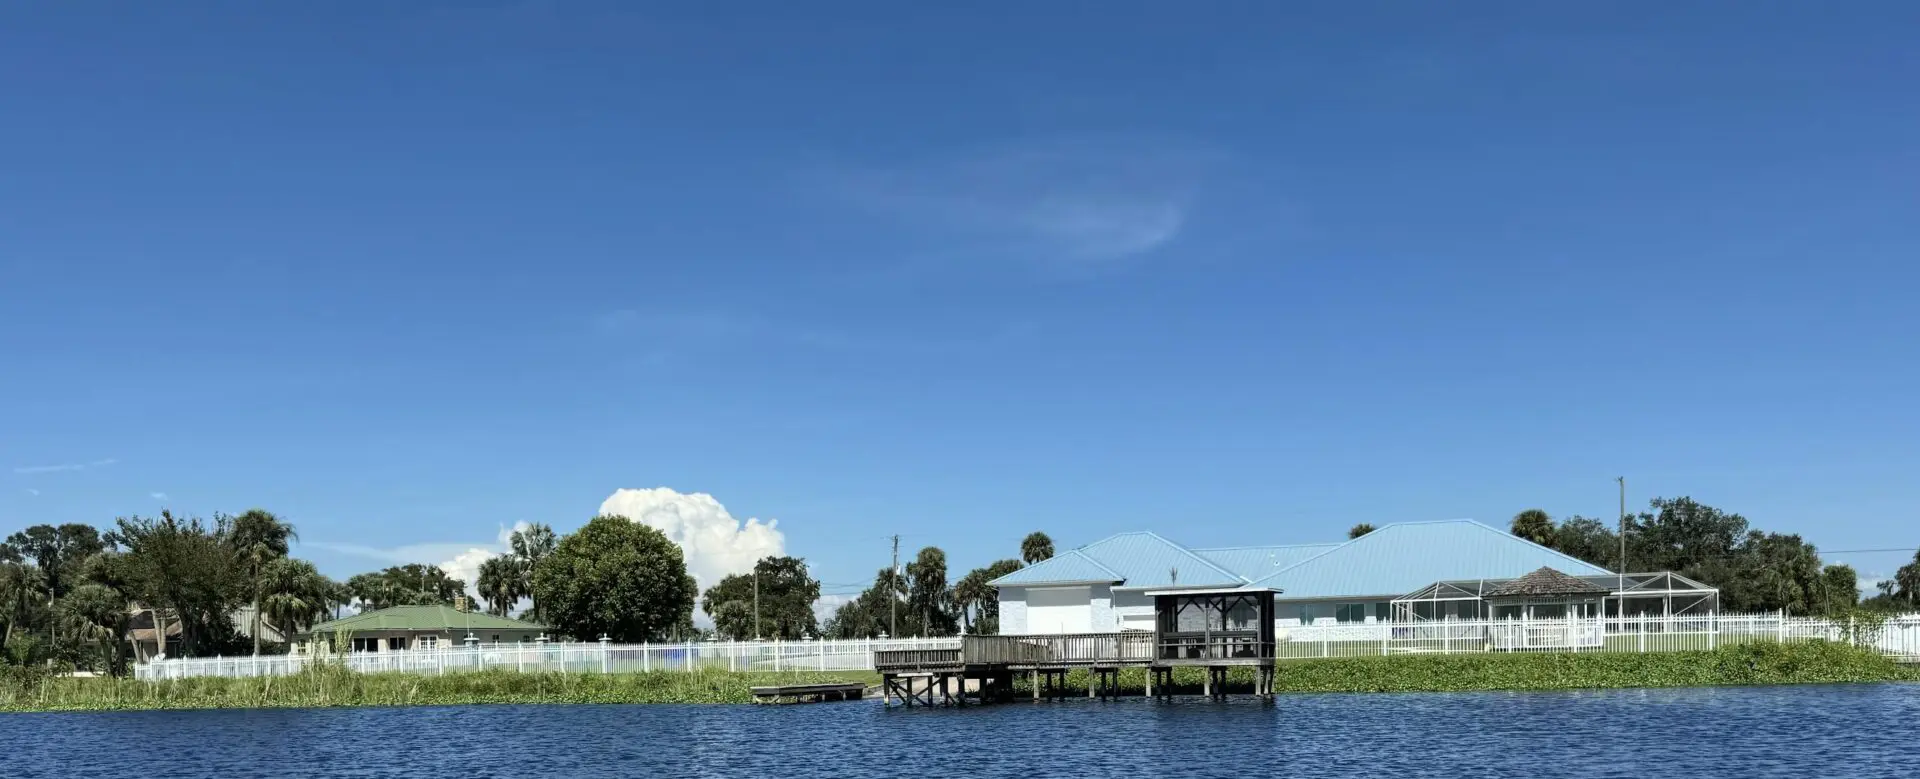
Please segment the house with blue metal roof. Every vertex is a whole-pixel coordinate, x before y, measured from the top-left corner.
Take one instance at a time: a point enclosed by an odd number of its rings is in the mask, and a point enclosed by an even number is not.
[[[1313,624],[1326,621],[1359,622],[1389,619],[1394,599],[1441,581],[1508,580],[1549,568],[1574,576],[1604,575],[1609,571],[1470,519],[1389,524],[1357,539],[1337,543],[1190,549],[1151,532],[1122,533],[1063,553],[993,581],[999,592],[1001,632],[1011,634],[1088,633],[1153,629],[1154,603],[1147,591],[1243,589],[1277,591],[1276,615],[1283,624]]]

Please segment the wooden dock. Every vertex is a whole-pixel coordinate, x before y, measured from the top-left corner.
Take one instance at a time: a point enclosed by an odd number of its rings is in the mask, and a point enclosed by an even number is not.
[[[824,683],[791,685],[757,686],[751,688],[752,695],[757,702],[794,702],[798,703],[853,700],[862,699],[867,685],[860,683]]]

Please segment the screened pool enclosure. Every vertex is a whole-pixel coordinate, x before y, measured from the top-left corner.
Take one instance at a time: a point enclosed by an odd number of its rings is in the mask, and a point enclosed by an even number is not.
[[[1574,576],[1546,567],[1519,578],[1441,581],[1393,600],[1390,605],[1396,622],[1435,620],[1525,620],[1606,617],[1701,617],[1718,611],[1718,589],[1671,572]]]

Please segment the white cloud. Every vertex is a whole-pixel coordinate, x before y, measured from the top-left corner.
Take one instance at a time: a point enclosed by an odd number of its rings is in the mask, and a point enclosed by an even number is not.
[[[757,519],[737,520],[713,496],[703,493],[683,494],[666,487],[649,489],[618,489],[600,505],[599,514],[622,516],[659,530],[682,549],[688,569],[703,590],[730,574],[748,572],[761,557],[784,555],[784,536],[776,527],[776,519],[762,523]]]
[[[922,228],[948,233],[935,238],[943,246],[951,246],[954,238],[980,241],[982,253],[1029,255],[1044,262],[1091,266],[1149,252],[1173,240],[1186,225],[1194,193],[1211,156],[1165,145],[1077,140],[1072,142],[1011,145],[935,161],[841,174],[832,185],[855,203]]]
[[[450,576],[464,581],[469,595],[478,600],[477,584],[481,563],[510,551],[510,540],[513,533],[530,527],[528,522],[520,521],[510,528],[501,525],[496,536],[496,544],[469,547],[436,565]]]
[[[840,595],[830,594],[821,596],[812,604],[812,609],[820,626],[824,628],[827,622],[839,607],[857,599],[857,595]]]
[[[164,492],[157,492],[150,492],[150,497],[159,501],[164,501],[168,500],[168,495]]]
[[[29,495],[37,497],[42,493],[37,489],[29,488],[24,491]]]
[[[117,459],[107,458],[86,463],[72,463],[52,465],[17,467],[13,469],[13,473],[23,475],[83,471],[88,469],[112,465],[116,463]]]

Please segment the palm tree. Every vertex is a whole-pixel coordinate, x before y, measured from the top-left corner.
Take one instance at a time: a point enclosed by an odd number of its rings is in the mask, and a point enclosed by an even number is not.
[[[1356,539],[1369,533],[1373,532],[1377,529],[1369,523],[1358,523],[1349,530],[1348,535],[1349,539]]]
[[[42,595],[46,590],[45,578],[37,568],[17,562],[0,563],[0,616],[6,620],[6,629],[0,636],[0,652],[11,643],[11,638],[17,626],[26,621],[35,608],[42,603]]]
[[[318,572],[310,562],[291,558],[280,558],[269,563],[262,575],[261,613],[287,642],[291,643],[296,634],[325,619],[336,596],[336,585]]]
[[[93,649],[92,654],[106,661],[109,673],[118,674],[122,668],[124,647],[119,638],[128,632],[131,617],[125,599],[108,586],[90,583],[76,587],[61,598],[55,609],[55,616],[61,625],[63,635],[77,645]],[[99,667],[88,663],[96,671]]]
[[[1516,514],[1511,521],[1510,534],[1543,546],[1552,546],[1555,527],[1554,520],[1542,509],[1529,509]]]
[[[527,594],[523,589],[523,583],[526,579],[521,570],[522,566],[517,558],[509,556],[497,556],[486,560],[479,566],[476,587],[481,597],[488,605],[488,612],[503,617],[509,616],[511,608],[519,599]]]
[[[557,548],[557,539],[551,526],[543,523],[532,523],[526,529],[514,531],[510,537],[510,544],[513,556],[518,560],[518,576],[517,591],[532,599],[531,609],[536,623],[546,624],[543,606],[534,594],[531,586],[535,570],[541,561]]]
[[[1051,539],[1043,532],[1036,531],[1025,537],[1021,543],[1021,557],[1023,562],[1029,565],[1049,559],[1054,556],[1054,545]]]
[[[252,629],[254,654],[258,656],[261,646],[261,613],[263,593],[263,575],[270,562],[287,557],[290,541],[298,537],[292,525],[261,509],[252,509],[233,519],[228,532],[228,543],[238,554],[252,592]]]
[[[1916,552],[1914,561],[1896,570],[1894,581],[1898,588],[1899,596],[1905,598],[1910,604],[1920,600],[1920,552]]]

